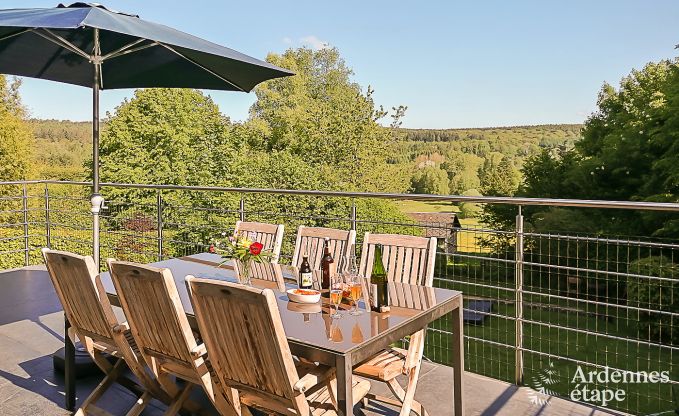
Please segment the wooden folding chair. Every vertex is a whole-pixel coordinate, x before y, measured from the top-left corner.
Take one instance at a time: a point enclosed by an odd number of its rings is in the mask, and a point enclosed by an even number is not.
[[[432,287],[436,252],[436,237],[431,238],[403,235],[365,233],[361,256],[360,271],[367,278],[371,276],[375,246],[379,244],[383,247],[383,259],[389,281]],[[410,337],[408,350],[393,347],[383,351],[354,369],[354,373],[367,378],[387,383],[397,400],[372,394],[367,395],[363,404],[367,404],[367,398],[401,407],[400,416],[408,416],[411,410],[422,416],[428,415],[423,406],[414,399],[423,355],[426,329],[417,332]],[[408,376],[408,384],[404,390],[395,378],[401,374]]]
[[[95,363],[105,374],[104,378],[76,411],[76,415],[94,414],[99,415],[110,415],[110,413],[94,405],[114,382],[118,382],[127,387],[135,388],[135,383],[123,376],[125,363],[145,389],[137,401],[126,414],[130,416],[140,414],[153,396],[166,402],[170,400],[160,386],[146,371],[143,361],[134,351],[135,346],[130,344],[131,336],[127,323],[119,324],[103,287],[92,256],[82,256],[72,253],[43,248],[42,252],[48,272],[64,310],[65,314],[71,325],[72,332],[66,335],[73,341],[78,337]],[[118,359],[114,366],[107,360],[106,354]]]
[[[173,399],[164,415],[175,415],[183,406],[195,412],[195,405],[186,402],[194,385],[201,385],[221,415],[235,416],[241,413],[235,392],[231,397],[226,397],[222,394],[229,390],[215,388],[215,380],[210,373],[210,365],[207,359],[205,345],[197,342],[191,329],[179,296],[171,271],[134,263],[109,260],[109,267],[114,285],[129,323],[134,338],[142,354],[165,391]],[[181,391],[172,379],[172,375],[187,382]]]
[[[330,228],[299,226],[297,236],[292,262],[293,266],[298,267],[301,265],[304,255],[308,257],[309,263],[312,269],[316,270],[320,269],[323,255],[323,250],[324,238],[328,237],[330,250],[332,256],[337,265],[337,271],[341,273],[345,271],[349,266],[350,257],[354,255],[354,249],[356,237],[356,233],[353,229],[349,231]]]
[[[246,236],[251,240],[261,243],[265,249],[272,251],[272,256],[268,262],[278,264],[283,240],[284,228],[284,224],[270,224],[266,223],[237,221],[235,225],[234,232],[234,237]],[[250,271],[251,277],[260,278],[263,276],[265,280],[270,280],[274,281],[279,277],[272,274],[274,270],[262,263],[251,262],[250,267]],[[238,277],[242,272],[242,266],[239,261],[235,261],[235,271]]]
[[[221,386],[229,386],[239,391],[240,403],[278,415],[329,416],[336,415],[336,381],[334,368],[306,362],[295,362],[289,348],[274,294],[270,289],[258,289],[227,282],[187,276],[186,280],[199,327]],[[353,384],[354,399],[356,403],[362,399],[370,388],[370,382],[354,377]]]
[[[284,224],[273,224],[254,222],[237,221],[234,228],[234,236],[236,237],[245,235],[253,241],[261,243],[264,247],[264,248],[272,251],[273,255],[270,261],[273,263],[277,263],[279,259],[281,250],[284,230]]]

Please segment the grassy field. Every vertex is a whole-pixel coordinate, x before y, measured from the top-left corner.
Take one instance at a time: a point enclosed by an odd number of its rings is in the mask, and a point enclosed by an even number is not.
[[[418,201],[407,200],[403,201],[396,201],[396,204],[403,213],[424,212],[431,213],[458,212],[459,208],[453,204],[448,202],[434,202]]]
[[[571,299],[555,299],[540,295],[524,295],[523,345],[524,349],[524,384],[537,389],[543,387],[558,395],[568,396],[575,387],[572,381],[579,364],[585,372],[603,369],[583,363],[589,363],[630,371],[669,371],[671,380],[679,380],[679,366],[672,348],[647,344],[636,340],[648,339],[648,335],[639,331],[636,315],[622,304],[619,308],[594,305]],[[494,299],[492,314],[479,325],[465,324],[465,368],[470,371],[510,382],[514,382],[515,358],[516,311],[514,291],[501,288],[514,288],[510,273],[480,267],[477,259],[468,260],[458,257],[444,269],[438,269],[436,285],[462,291],[467,298]],[[670,384],[598,383],[590,386],[599,389],[624,389],[625,401],[606,404],[611,408],[642,415],[665,412],[678,408],[679,401]],[[451,362],[449,340],[442,332],[429,331],[426,355],[429,359],[446,364]],[[444,318],[432,324],[432,328],[449,331],[452,325]],[[544,378],[549,371],[551,385],[545,385]]]

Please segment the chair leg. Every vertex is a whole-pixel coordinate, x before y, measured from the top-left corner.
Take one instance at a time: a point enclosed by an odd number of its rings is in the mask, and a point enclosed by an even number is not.
[[[115,381],[122,366],[123,360],[119,360],[111,370],[84,401],[80,407],[76,412],[78,416],[87,414],[87,409],[100,399],[101,397],[106,391]]]
[[[160,372],[157,377],[158,382],[167,395],[173,398],[180,394],[180,390],[174,380],[172,376],[165,372]],[[198,404],[191,400],[186,400],[183,405],[183,409],[195,414],[201,414],[201,408]],[[169,407],[174,401],[174,399],[171,399],[166,403]],[[188,381],[187,384],[191,384]]]
[[[128,412],[125,416],[138,416],[146,407],[150,401],[152,397],[151,393],[147,391],[140,397],[132,408]]]
[[[164,414],[164,416],[175,416],[181,410],[184,403],[188,398],[191,391],[195,384],[190,383],[186,383],[185,387],[181,390],[167,410]]]
[[[419,366],[409,373],[408,379],[408,383],[403,400],[403,405],[400,412],[400,416],[409,416],[410,412],[413,407],[414,396],[419,375]]]
[[[400,407],[401,409],[400,416],[407,416],[412,411],[421,416],[428,416],[428,413],[422,404],[414,399],[414,395],[417,383],[417,377],[413,377],[412,374],[418,372],[412,371],[408,386],[406,387],[407,391],[402,388],[395,379],[385,381],[392,392],[397,399],[395,399],[370,393],[366,395],[363,401],[363,406],[368,406],[369,400],[373,400],[391,405]]]
[[[221,415],[227,416],[231,415],[235,416],[242,415],[240,416],[249,414],[249,411],[243,412],[243,409],[247,407],[239,402],[238,394],[236,391],[230,398],[225,396],[219,391],[214,391],[214,405],[220,414]]]
[[[333,405],[335,409],[339,409],[339,406],[337,400],[337,379],[336,377],[332,377],[326,381],[329,396]]]

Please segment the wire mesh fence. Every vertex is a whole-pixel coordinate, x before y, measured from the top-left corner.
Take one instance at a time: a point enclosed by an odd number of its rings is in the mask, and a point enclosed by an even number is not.
[[[678,241],[648,237],[594,235],[575,231],[525,229],[519,206],[515,207],[516,226],[497,229],[469,219],[458,220],[452,212],[410,215],[394,213],[394,203],[387,198],[309,194],[274,194],[182,188],[174,189],[106,186],[102,190],[107,206],[101,218],[101,265],[107,257],[148,263],[207,251],[210,243],[232,233],[236,220],[243,220],[285,224],[285,233],[281,261],[291,260],[298,225],[357,230],[356,252],[358,256],[365,232],[410,234],[438,238],[435,286],[463,291],[465,302],[465,370],[487,376],[529,386],[542,392],[582,401],[583,386],[590,391],[624,390],[624,400],[585,401],[634,414],[653,414],[679,408],[679,265]],[[39,249],[44,246],[83,253],[91,253],[92,231],[88,187],[77,183],[29,182],[3,185],[0,190],[0,266],[5,269],[40,263]],[[445,365],[451,363],[451,323],[444,317],[428,327],[426,358]],[[615,371],[626,377],[622,381],[609,378]],[[540,405],[540,397],[526,397]],[[658,383],[647,379],[657,373]]]

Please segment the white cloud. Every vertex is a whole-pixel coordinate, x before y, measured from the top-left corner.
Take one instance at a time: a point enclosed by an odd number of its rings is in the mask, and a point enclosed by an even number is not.
[[[289,37],[285,37],[282,39],[283,43],[290,45],[288,44],[292,44],[292,39]]]
[[[315,50],[319,50],[329,48],[328,42],[321,40],[314,35],[309,35],[298,39],[301,43],[310,47]]]

